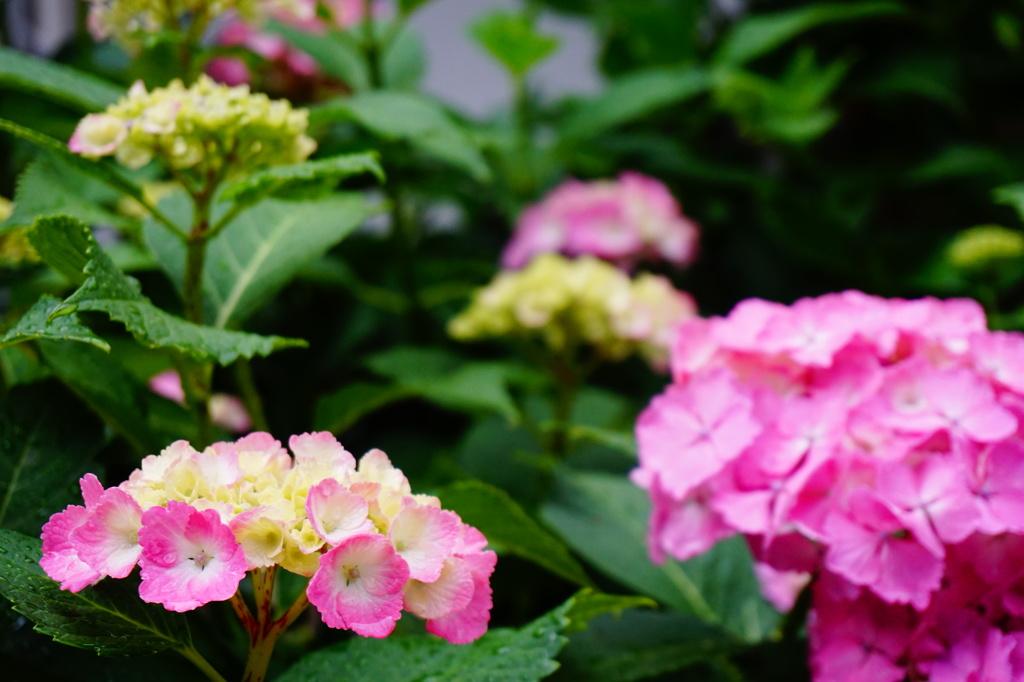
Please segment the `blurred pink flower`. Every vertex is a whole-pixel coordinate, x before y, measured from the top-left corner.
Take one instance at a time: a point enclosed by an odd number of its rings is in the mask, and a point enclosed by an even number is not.
[[[568,256],[591,255],[629,269],[641,261],[665,261],[678,266],[688,265],[695,258],[698,235],[698,227],[682,214],[678,204],[663,184],[653,178],[634,172],[625,172],[615,181],[582,182],[571,180],[557,187],[540,202],[525,210],[502,257],[503,267],[516,269],[521,268],[539,253],[558,252]]]
[[[210,418],[214,423],[223,427],[233,433],[243,433],[251,429],[252,421],[243,403],[238,397],[226,394],[216,393],[211,396],[209,403]],[[151,377],[149,381],[149,387],[153,392],[181,405],[185,405],[186,399],[180,376],[175,370],[167,370]]]

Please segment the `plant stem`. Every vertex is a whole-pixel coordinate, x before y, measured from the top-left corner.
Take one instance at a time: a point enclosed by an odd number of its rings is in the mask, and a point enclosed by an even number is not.
[[[260,396],[256,388],[250,363],[247,359],[241,358],[234,364],[235,378],[243,401],[251,419],[253,431],[269,431],[269,425],[267,421]]]
[[[192,663],[204,673],[208,679],[214,682],[226,682],[225,678],[213,668],[213,666],[200,654],[193,648],[190,647],[177,650],[180,654]]]
[[[256,612],[255,621],[244,602],[237,606],[233,597],[232,604],[246,625],[250,635],[249,653],[242,682],[262,682],[265,678],[270,659],[277,640],[308,606],[308,599],[304,591],[279,619],[272,620],[273,592],[277,566],[266,568],[258,568],[251,572],[256,604]]]
[[[380,89],[383,84],[381,65],[381,50],[375,34],[375,29],[372,11],[372,0],[363,0],[363,17],[362,21],[363,39],[363,46],[367,61],[371,89]]]
[[[203,190],[193,194],[194,206],[193,224],[187,238],[186,267],[183,286],[184,316],[187,321],[200,325],[204,323],[203,289],[202,281],[210,221],[210,207],[215,185],[212,181]],[[212,379],[212,364],[208,362],[191,362],[182,382],[188,382],[190,390],[186,389],[190,407],[194,414],[201,448],[213,441],[213,430],[209,412],[209,403]]]
[[[573,365],[571,357],[557,357],[552,364],[551,369],[556,381],[555,394],[552,404],[554,424],[550,437],[548,448],[550,454],[558,460],[564,460],[569,450],[569,429],[572,410],[581,384],[581,378],[579,373]]]

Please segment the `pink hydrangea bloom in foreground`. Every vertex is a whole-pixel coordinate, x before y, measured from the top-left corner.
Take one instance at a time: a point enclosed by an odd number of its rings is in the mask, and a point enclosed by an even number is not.
[[[615,181],[582,182],[571,180],[556,188],[540,202],[523,212],[515,232],[502,257],[502,265],[507,268],[521,268],[539,253],[555,252],[570,256],[591,255],[629,269],[642,260],[664,261],[680,266],[689,264],[695,258],[698,235],[698,227],[682,214],[679,205],[664,185],[653,178],[634,172],[625,172]]]
[[[789,306],[757,300],[743,301],[725,318],[695,319],[680,326],[672,350],[673,383],[639,417],[636,428],[640,463],[631,478],[650,493],[652,504],[649,541],[652,559],[693,557],[728,535],[744,534],[759,565],[757,573],[771,602],[788,607],[804,584],[812,583],[812,610],[809,623],[811,664],[816,682],[1024,680],[1024,413],[1024,334],[988,331],[982,308],[970,300],[887,300],[852,291],[796,301]]]
[[[469,643],[486,632],[491,606],[490,578],[497,558],[482,535],[450,511],[442,510],[438,498],[412,494],[408,481],[381,450],[373,450],[358,461],[329,432],[295,435],[288,441],[295,458],[268,433],[252,433],[236,441],[216,443],[200,453],[183,440],[148,458],[119,486],[105,489],[91,473],[81,480],[84,506],[74,505],[52,516],[43,529],[43,569],[66,590],[77,592],[106,577],[123,578],[140,566],[140,597],[174,611],[188,611],[213,601],[232,600],[242,616],[238,586],[249,571],[265,586],[278,568],[311,578],[306,594],[328,625],[375,637],[387,637],[404,610],[427,620],[427,629],[455,643]],[[306,602],[301,601],[283,617],[294,619]],[[247,623],[253,633],[262,627]]]

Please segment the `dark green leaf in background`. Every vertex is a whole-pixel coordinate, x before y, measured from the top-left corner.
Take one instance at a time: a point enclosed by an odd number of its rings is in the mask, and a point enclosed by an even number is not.
[[[667,560],[661,567],[651,562],[646,547],[649,502],[645,493],[623,477],[604,474],[572,472],[562,469],[558,477],[559,487],[552,501],[543,508],[542,518],[558,532],[568,544],[603,572],[639,593],[653,597],[681,612],[694,615],[713,625],[719,626],[750,642],[760,641],[769,635],[779,623],[779,616],[761,597],[748,550],[741,537],[722,542],[706,554],[683,563]]]
[[[101,424],[84,412],[81,405],[53,382],[17,387],[10,392],[0,416],[0,527],[31,535],[38,535],[43,524],[51,515],[73,502],[82,504],[77,481],[87,472],[96,468],[90,466],[90,458],[101,446],[103,438]]]
[[[536,522],[506,493],[500,489],[479,481],[468,481],[452,484],[438,493],[446,509],[454,510],[467,523],[478,528],[492,542],[503,550],[533,562],[570,581],[583,586],[589,586],[593,584],[582,568],[572,556],[564,544]]]
[[[718,65],[738,66],[773,51],[804,32],[824,24],[851,21],[870,18],[899,16],[907,11],[897,2],[863,2],[824,3],[802,6],[780,12],[747,17],[734,26],[715,53],[714,60]]]
[[[422,95],[390,90],[361,92],[346,98],[336,98],[310,110],[310,123],[322,123],[351,120],[385,140],[404,141],[425,154],[463,170],[479,181],[486,181],[490,175],[490,170],[478,147],[465,130],[455,122],[438,102]]]
[[[0,91],[9,88],[42,95],[64,104],[68,104],[86,112],[100,111],[124,95],[124,90],[118,86],[68,66],[31,56],[12,48],[0,47]]]

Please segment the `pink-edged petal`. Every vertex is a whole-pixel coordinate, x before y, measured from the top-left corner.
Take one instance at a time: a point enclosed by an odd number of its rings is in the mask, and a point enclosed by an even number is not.
[[[70,536],[75,529],[85,522],[88,512],[86,508],[78,505],[71,505],[61,512],[54,514],[42,528],[42,557],[39,564],[51,578],[61,583],[61,589],[77,592],[103,577],[103,574],[87,564],[79,558],[76,548],[71,543]]]
[[[171,501],[166,508],[154,506],[143,514],[139,540],[142,546],[140,595],[144,601],[163,604],[169,611],[188,611],[212,601],[225,601],[234,594],[246,571],[246,557],[230,528],[222,523],[216,511],[209,509],[201,512],[182,502]]]
[[[71,533],[71,541],[81,559],[102,573],[115,578],[123,578],[130,574],[138,561],[141,551],[138,539],[138,533],[141,526],[142,509],[132,497],[118,487],[107,490],[89,512],[87,520]]]
[[[392,522],[389,532],[389,537],[397,552],[408,563],[411,578],[425,582],[433,582],[438,579],[446,558],[451,555],[459,535],[461,521],[454,513],[434,507],[418,505],[407,502]]]
[[[497,558],[493,550],[465,555],[463,558],[473,577],[474,591],[469,603],[462,609],[437,618],[428,620],[426,624],[426,630],[455,644],[467,644],[479,638],[486,632],[493,603],[490,579],[495,567]]]
[[[354,471],[356,467],[356,461],[353,455],[346,450],[330,432],[316,432],[300,434],[292,436],[289,441],[289,447],[299,463],[313,462],[324,463],[338,470],[338,473],[348,473]]]
[[[320,566],[307,587],[307,594],[310,601],[319,611],[325,623],[334,628],[352,629],[366,636],[382,637],[387,635],[401,616],[402,590],[409,578],[409,567],[383,535],[364,535],[349,538],[320,557]]]
[[[351,491],[332,478],[327,478],[310,488],[306,501],[306,514],[317,534],[330,545],[337,545],[350,537],[371,533],[375,529],[372,521],[368,518],[369,506],[366,498]]]
[[[446,561],[438,579],[430,584],[412,579],[406,584],[404,591],[404,605],[406,610],[421,618],[428,619],[435,619],[463,609],[469,604],[475,590],[473,576],[466,561],[459,557],[450,557]]]

